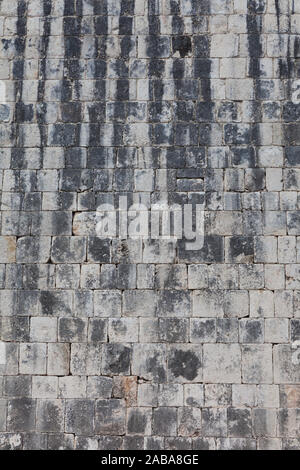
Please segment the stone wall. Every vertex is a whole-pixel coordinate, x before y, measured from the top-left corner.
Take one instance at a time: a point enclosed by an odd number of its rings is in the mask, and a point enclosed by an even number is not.
[[[300,1],[288,0],[0,0],[0,175],[1,179],[0,302],[0,449],[296,449],[300,443],[300,302]],[[200,248],[188,249],[185,240],[115,237],[100,238],[97,229],[100,204],[116,204],[121,196],[131,204],[204,205],[204,240]]]

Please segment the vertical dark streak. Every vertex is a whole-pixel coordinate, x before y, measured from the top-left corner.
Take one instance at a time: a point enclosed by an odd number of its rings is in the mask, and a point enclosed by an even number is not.
[[[93,80],[98,80],[99,78],[97,72],[97,59],[99,54],[99,50],[101,50],[101,58],[105,63],[105,73],[102,77],[103,81],[103,99],[106,108],[108,83],[107,74],[107,58],[106,54],[107,46],[108,24],[107,8],[107,4],[106,0],[101,1],[101,9],[99,12],[96,1],[94,7],[94,16],[96,21],[97,15],[106,15],[106,21],[102,22],[101,36],[96,36],[97,32],[95,27],[95,52],[93,56]],[[89,112],[89,142],[90,146],[95,146],[95,127],[100,131],[99,125],[93,122],[92,115],[93,113]]]
[[[292,90],[292,79],[294,71],[294,61],[292,60],[291,51],[291,14],[289,10],[288,20],[289,22],[288,36],[287,53],[287,79],[288,77],[287,86],[287,98],[291,100]],[[298,56],[294,53],[294,57]],[[297,38],[295,38],[295,42]]]
[[[207,73],[206,78],[200,78],[201,90],[201,97],[204,103],[210,103],[212,100],[211,77],[212,68],[211,55],[211,38],[209,28],[209,21],[208,24],[208,29],[206,37],[207,39],[207,52],[205,60],[206,62],[206,69]],[[209,17],[211,13],[210,2],[209,0],[203,0],[200,7],[200,14],[206,15]],[[205,151],[206,155],[206,162],[208,158],[208,147],[215,144],[212,141],[212,136],[211,127],[208,127],[208,138]],[[208,202],[212,196],[213,190],[209,184],[209,189],[206,184],[205,190],[204,201],[205,207],[208,203]],[[212,111],[210,111],[207,119],[209,122],[204,125],[212,126]],[[209,169],[207,169],[207,175],[206,173],[207,181],[209,178]],[[193,217],[193,224],[195,224],[195,220]]]
[[[289,27],[288,34],[287,55],[286,59],[279,58],[279,68],[280,78],[291,78],[293,71],[293,63],[291,59],[291,17],[289,12],[288,23]],[[280,16],[281,14],[279,0],[276,0],[276,6],[277,26],[279,39],[281,47],[283,38],[280,31]],[[288,94],[289,96],[291,91],[290,86],[290,82],[287,83],[288,89]]]
[[[286,127],[287,123],[290,123],[293,118],[289,111],[298,107],[300,105],[291,103],[292,99],[292,88],[293,78],[295,74],[296,69],[295,65],[295,61],[298,56],[298,48],[300,44],[299,37],[297,36],[294,37],[293,52],[292,51],[291,43],[292,39],[291,22],[291,16],[294,12],[294,1],[291,8],[289,8],[288,17],[288,38],[287,47],[286,60],[280,59],[280,79],[286,79],[286,91],[287,95],[283,104],[283,113],[282,117],[283,125],[283,138],[284,152],[286,152],[286,148],[294,144],[287,139]],[[281,37],[280,30],[278,30],[279,37]]]
[[[73,86],[76,93],[76,98],[78,101],[80,92],[79,87],[79,79],[80,61],[82,45],[81,41],[77,42],[75,58],[73,55],[73,46],[71,46],[71,40],[69,34],[67,23],[64,22],[63,30],[65,50],[64,51],[64,75],[61,90],[61,102],[64,102],[73,100]],[[77,0],[76,5],[68,0],[65,0],[64,7],[64,21],[66,17],[73,16],[74,24],[76,24],[76,31],[72,31],[72,39],[79,38],[81,33],[82,13],[82,0]],[[76,141],[79,141],[81,123],[77,124],[77,137]]]
[[[212,66],[210,56],[210,33],[209,30],[206,37],[207,41],[207,48],[208,46],[206,57],[207,65],[206,63],[207,77],[209,78],[201,78],[200,82],[201,84],[201,89],[202,97],[203,101],[211,101],[211,74]],[[200,9],[199,14],[200,15],[210,16],[210,1],[208,0],[203,0],[199,6]]]
[[[71,47],[69,40],[70,37],[73,39],[80,37],[82,17],[82,0],[76,0],[76,9],[74,8],[73,1],[71,4],[70,0],[64,0],[64,19],[69,17],[71,15],[76,23],[76,32],[73,31],[72,35],[69,36],[68,25],[64,23],[63,33],[65,46],[64,59],[64,76],[62,86],[62,92],[61,101],[70,101],[72,94],[70,91],[70,84],[74,85],[75,90],[78,96],[79,92],[78,84],[80,65],[80,59],[82,42],[78,40],[76,47],[76,55],[69,54],[69,52],[74,52]],[[68,44],[70,48],[68,51]]]
[[[173,81],[174,83],[175,99],[174,105],[178,99],[179,93],[185,78],[185,51],[180,51],[180,58],[173,58],[172,69]],[[176,36],[173,36],[179,34],[181,35],[184,31],[184,22],[182,17],[178,15],[178,12],[175,4],[173,4],[171,13],[173,14],[172,19],[172,45],[171,43],[172,51],[172,55],[174,52],[173,41],[176,41]],[[174,134],[174,138],[175,140],[176,126],[177,122],[173,120],[172,125],[172,130]],[[168,203],[171,207],[172,203],[172,197],[168,192]],[[186,163],[185,160],[185,152],[183,152],[181,157],[184,162],[183,165],[184,167]],[[168,173],[167,175],[167,182],[168,180]],[[177,246],[176,248],[177,252],[178,250]],[[173,150],[176,151],[176,148]],[[168,167],[168,160],[167,165]],[[174,109],[173,112],[174,115]],[[175,147],[175,141],[174,144]]]
[[[129,59],[133,27],[134,16],[127,16],[125,17],[122,13],[126,10],[125,6],[127,2],[122,0],[121,5],[119,20],[119,36],[121,39],[121,68],[124,62],[128,70],[129,68]],[[116,101],[119,102],[120,100],[125,107],[125,120],[129,111],[126,102],[130,101],[130,88],[129,71],[128,71],[125,78],[123,76],[123,72],[121,78],[118,78],[116,82]],[[122,28],[124,19],[129,21],[125,27],[125,34],[123,34]],[[118,127],[114,121],[113,125],[114,127],[114,131],[113,136],[117,135]],[[130,7],[132,7],[134,12],[134,4]]]
[[[184,81],[185,75],[185,61],[184,57],[182,58],[174,58],[172,65],[172,71],[174,83],[175,95],[175,100],[177,100],[178,94],[182,85],[182,81]],[[177,37],[173,34],[181,34],[184,30],[184,25],[183,18],[178,15],[174,4],[172,10],[173,14],[172,18],[172,41]],[[172,54],[175,51],[173,49]],[[171,47],[173,48],[173,43]]]
[[[79,101],[80,97],[80,93],[79,80],[80,75],[81,61],[82,41],[79,41],[79,45],[78,54],[77,58],[75,58],[73,64],[77,64],[75,66],[76,74],[76,78],[74,82],[74,92],[75,96],[71,98]],[[76,0],[75,8],[76,10],[76,14],[77,26],[79,35],[83,34],[82,33],[83,5],[83,0]],[[82,124],[80,122],[76,124],[77,128],[77,135],[78,145],[81,145],[80,139],[81,133],[81,128]],[[81,101],[80,103],[80,109],[82,107]],[[82,109],[81,110],[81,116],[82,114]]]
[[[18,17],[17,22],[17,36],[15,40],[15,44],[17,59],[13,65],[13,78],[15,80],[15,109],[13,119],[11,136],[14,146],[11,150],[11,159],[15,150],[17,158],[20,159],[21,166],[24,159],[24,149],[21,145],[20,139],[19,137],[20,123],[24,122],[23,117],[23,113],[18,113],[18,105],[22,106],[23,92],[23,85],[25,66],[25,53],[27,29],[27,14],[28,6],[26,0],[19,0],[18,3],[17,13]],[[13,290],[13,301],[16,305],[18,301],[18,292]],[[24,199],[24,193],[19,193],[22,206]],[[19,234],[21,223],[19,220],[17,229]]]
[[[260,78],[261,74],[260,65],[260,58],[262,54],[262,40],[261,36],[262,32],[262,15],[256,13],[253,9],[252,1],[248,0],[247,26],[248,42],[248,48],[250,60],[248,73],[250,77],[254,79],[254,89],[253,118],[256,124],[253,129],[253,140],[256,145],[260,145],[260,133],[258,123],[261,122],[261,85]]]
[[[22,103],[23,85],[25,65],[24,61],[25,61],[24,55],[26,42],[27,26],[27,4],[26,0],[19,0],[18,5],[17,12],[18,16],[17,23],[17,37],[15,40],[15,45],[18,59],[14,62],[13,69],[13,79],[17,81],[15,81],[15,110],[14,117],[13,121],[15,125],[13,128],[15,133],[14,138],[16,146],[20,145],[19,144],[19,123],[22,121],[18,115],[17,109],[18,105]]]
[[[277,26],[279,32],[280,29],[280,9],[279,0],[275,0],[276,18],[277,16]]]
[[[77,73],[76,80],[75,78],[74,84],[74,88],[76,99],[80,99],[80,93],[79,80],[78,82],[80,71],[80,59],[81,55],[82,43],[80,42],[78,57],[78,58],[75,63],[75,59],[73,59],[73,65],[76,64],[75,69]],[[79,33],[80,35],[81,33],[82,18],[83,12],[83,7],[82,0],[77,0],[76,3],[76,13],[77,25]]]
[[[44,11],[44,15],[43,34],[41,38],[41,55],[40,72],[38,88],[38,101],[43,101],[44,95],[45,86],[46,72],[46,67],[47,53],[49,45],[50,36],[51,30],[51,18],[48,17],[51,13],[52,4],[51,0],[44,0],[44,3],[43,7]]]
[[[44,103],[45,84],[46,76],[46,70],[47,54],[49,46],[50,37],[51,31],[51,20],[50,16],[52,8],[52,0],[43,0],[43,11],[44,17],[43,30],[43,34],[41,38],[41,55],[40,70],[38,87],[37,108],[37,117],[41,141],[40,158],[42,168],[43,162],[44,148],[46,145],[46,131],[45,127],[46,119],[47,107],[47,103]]]
[[[22,106],[23,84],[25,67],[24,58],[26,44],[27,26],[27,4],[25,0],[19,0],[17,11],[18,16],[17,23],[17,37],[15,40],[15,45],[18,59],[14,62],[13,71],[13,79],[15,79],[15,108],[13,120],[11,137],[14,142],[14,148],[11,149],[11,159],[13,156],[14,151],[18,159],[24,162],[24,148],[17,148],[22,146],[19,137],[20,123],[23,123],[23,113],[18,113],[18,105]],[[24,198],[24,194],[19,193],[23,205]]]
[[[148,62],[149,96],[150,98],[149,105],[154,105],[156,110],[163,106],[164,85],[163,81],[165,76],[165,61],[155,57],[151,57]],[[155,5],[152,0],[148,0],[148,30],[149,34],[148,41],[151,41],[160,35],[160,21],[159,17],[153,15],[159,13],[155,11]],[[153,199],[151,203],[161,202],[160,192],[155,192],[152,197]],[[153,134],[154,132],[152,122],[149,119],[149,125]],[[153,140],[152,142],[152,152],[153,156],[157,148],[153,146]],[[161,150],[158,148],[159,155],[159,159],[161,162]]]

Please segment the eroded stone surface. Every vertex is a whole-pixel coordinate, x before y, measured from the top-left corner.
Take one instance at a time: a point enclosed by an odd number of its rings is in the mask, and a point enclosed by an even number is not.
[[[0,449],[201,450],[298,449],[300,432],[300,149],[299,60],[300,8],[296,1],[242,0],[1,0],[0,9]],[[187,232],[184,239],[137,238],[129,238],[124,231],[124,197],[134,213],[142,203],[144,217],[150,207],[172,206],[171,226],[183,204],[204,205],[204,239],[195,244]],[[121,234],[101,237],[101,207],[106,204],[112,217],[120,202]],[[139,224],[135,219],[130,234],[136,234]]]

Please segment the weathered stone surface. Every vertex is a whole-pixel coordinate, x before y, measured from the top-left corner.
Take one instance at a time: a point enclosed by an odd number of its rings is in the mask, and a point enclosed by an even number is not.
[[[95,410],[95,430],[97,434],[104,435],[123,435],[125,431],[125,404],[122,400],[113,399],[109,400],[97,400]]]
[[[241,353],[239,345],[232,344],[205,344],[203,350],[203,366],[204,380],[209,382],[220,383],[240,383],[241,379]]]
[[[282,450],[299,448],[300,417],[300,107],[299,103],[300,15],[299,2],[284,0],[1,0],[0,11],[0,449],[155,450]]]

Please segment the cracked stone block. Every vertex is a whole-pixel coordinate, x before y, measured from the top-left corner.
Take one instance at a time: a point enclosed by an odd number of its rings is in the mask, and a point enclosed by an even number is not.
[[[258,383],[256,384],[265,383],[272,383],[273,379],[272,360],[272,346],[267,344],[257,345],[242,345],[242,373],[243,383]]]
[[[141,406],[151,406],[155,407],[158,406],[158,384],[153,384],[143,383],[138,385],[138,405]]]
[[[178,384],[160,384],[159,387],[158,400],[159,406],[182,406],[183,404],[183,386]]]
[[[226,409],[222,408],[202,408],[202,431],[205,436],[209,437],[213,436],[216,437],[223,436],[227,436],[227,416]]]
[[[32,397],[35,398],[43,398],[48,399],[57,398],[58,392],[58,378],[56,377],[34,376],[32,379]]]
[[[203,362],[202,355],[202,345],[172,345],[169,351],[168,356],[168,373],[169,381],[176,383],[193,382],[197,382],[202,380],[202,367]]]
[[[23,374],[42,375],[46,373],[46,344],[42,343],[22,343],[20,346],[20,373]]]
[[[162,407],[158,408],[153,408],[153,421],[152,428],[154,435],[168,436],[172,436],[176,435],[177,429],[177,408],[171,407]]]
[[[232,399],[232,394],[231,385],[225,384],[207,384],[204,386],[205,396],[205,406],[210,406],[214,407],[223,406],[230,406]]]
[[[121,375],[119,374],[129,375],[131,359],[132,355],[132,348],[128,345],[120,344],[116,343],[106,344],[103,350],[102,362],[103,372],[105,373],[115,375]]]
[[[156,292],[149,290],[125,290],[123,294],[123,312],[124,316],[135,316],[152,317],[156,316],[157,304],[157,296]]]
[[[178,434],[182,436],[197,436],[201,431],[202,424],[201,417],[201,409],[194,407],[180,407],[178,410]]]
[[[192,384],[184,384],[184,406],[200,407],[204,405],[204,389],[202,384],[194,384],[190,383]]]
[[[47,367],[47,371],[48,375],[59,376],[67,375],[69,372],[69,356],[70,354],[69,349],[69,345],[64,343],[49,343],[48,346]]]
[[[72,318],[60,318],[58,324],[58,337],[61,342],[82,342],[86,341],[87,333],[87,321],[77,318],[78,319]]]
[[[23,237],[18,239],[16,249],[16,258],[17,262],[22,263],[47,263],[50,256],[50,245],[51,241],[50,237],[44,236],[39,237]]]
[[[153,380],[157,383],[165,382],[167,375],[167,364],[166,366],[167,358],[166,347],[162,344],[136,344],[133,346],[133,350],[132,361],[133,361],[132,372],[136,375],[141,377],[147,380]]]
[[[276,433],[276,412],[272,409],[258,408],[253,411],[253,425],[254,435],[258,437],[268,436],[275,437]]]
[[[38,431],[45,432],[59,432],[63,431],[64,423],[64,404],[62,400],[54,400],[46,399],[44,400],[39,400],[37,407],[37,418],[36,416],[37,423],[37,427]]]
[[[291,344],[280,344],[274,346],[274,382],[281,384],[287,384],[291,383],[296,384],[300,382],[299,371],[297,364],[297,354],[297,350],[293,349]],[[287,369],[286,364],[290,364]],[[293,361],[293,356],[296,360],[296,361]]]
[[[65,377],[59,377],[58,381],[58,390],[59,398],[84,398],[86,395],[86,377],[72,376],[67,376]]]
[[[152,410],[149,408],[144,408],[129,408],[127,416],[127,431],[129,434],[142,435],[151,435],[151,426]]]
[[[236,344],[205,344],[203,348],[203,368],[204,380],[217,383],[241,383],[241,355],[240,346]]]
[[[258,320],[252,319],[241,319],[239,323],[239,327],[240,341],[242,343],[264,343],[264,321],[259,319]]]
[[[16,238],[12,236],[1,236],[0,239],[0,262],[3,263],[12,263],[16,261]]]
[[[7,426],[8,430],[13,432],[20,431],[34,431],[35,427],[36,413],[36,400],[29,398],[22,397],[24,398],[18,398],[12,399],[8,401],[7,416]]]
[[[94,428],[93,422],[94,420],[94,401],[86,399],[79,399],[75,400],[67,400],[65,406],[66,406],[65,419],[65,432],[70,433],[75,433],[81,435],[88,435],[93,434]]]
[[[91,397],[92,398],[104,398],[102,399],[110,398],[112,394],[113,381],[110,377],[106,377],[90,376],[89,378],[88,376],[87,387],[87,396]]]
[[[238,407],[254,407],[256,404],[256,386],[254,385],[242,384],[233,384],[232,389],[232,402],[233,406]]]
[[[125,431],[125,412],[124,403],[122,400],[112,399],[107,400],[97,400],[95,406],[95,430],[97,434],[104,435],[123,435]]]
[[[249,409],[228,408],[227,412],[228,420],[228,430],[229,436],[242,438],[248,437],[252,437],[252,430],[251,413]]]

